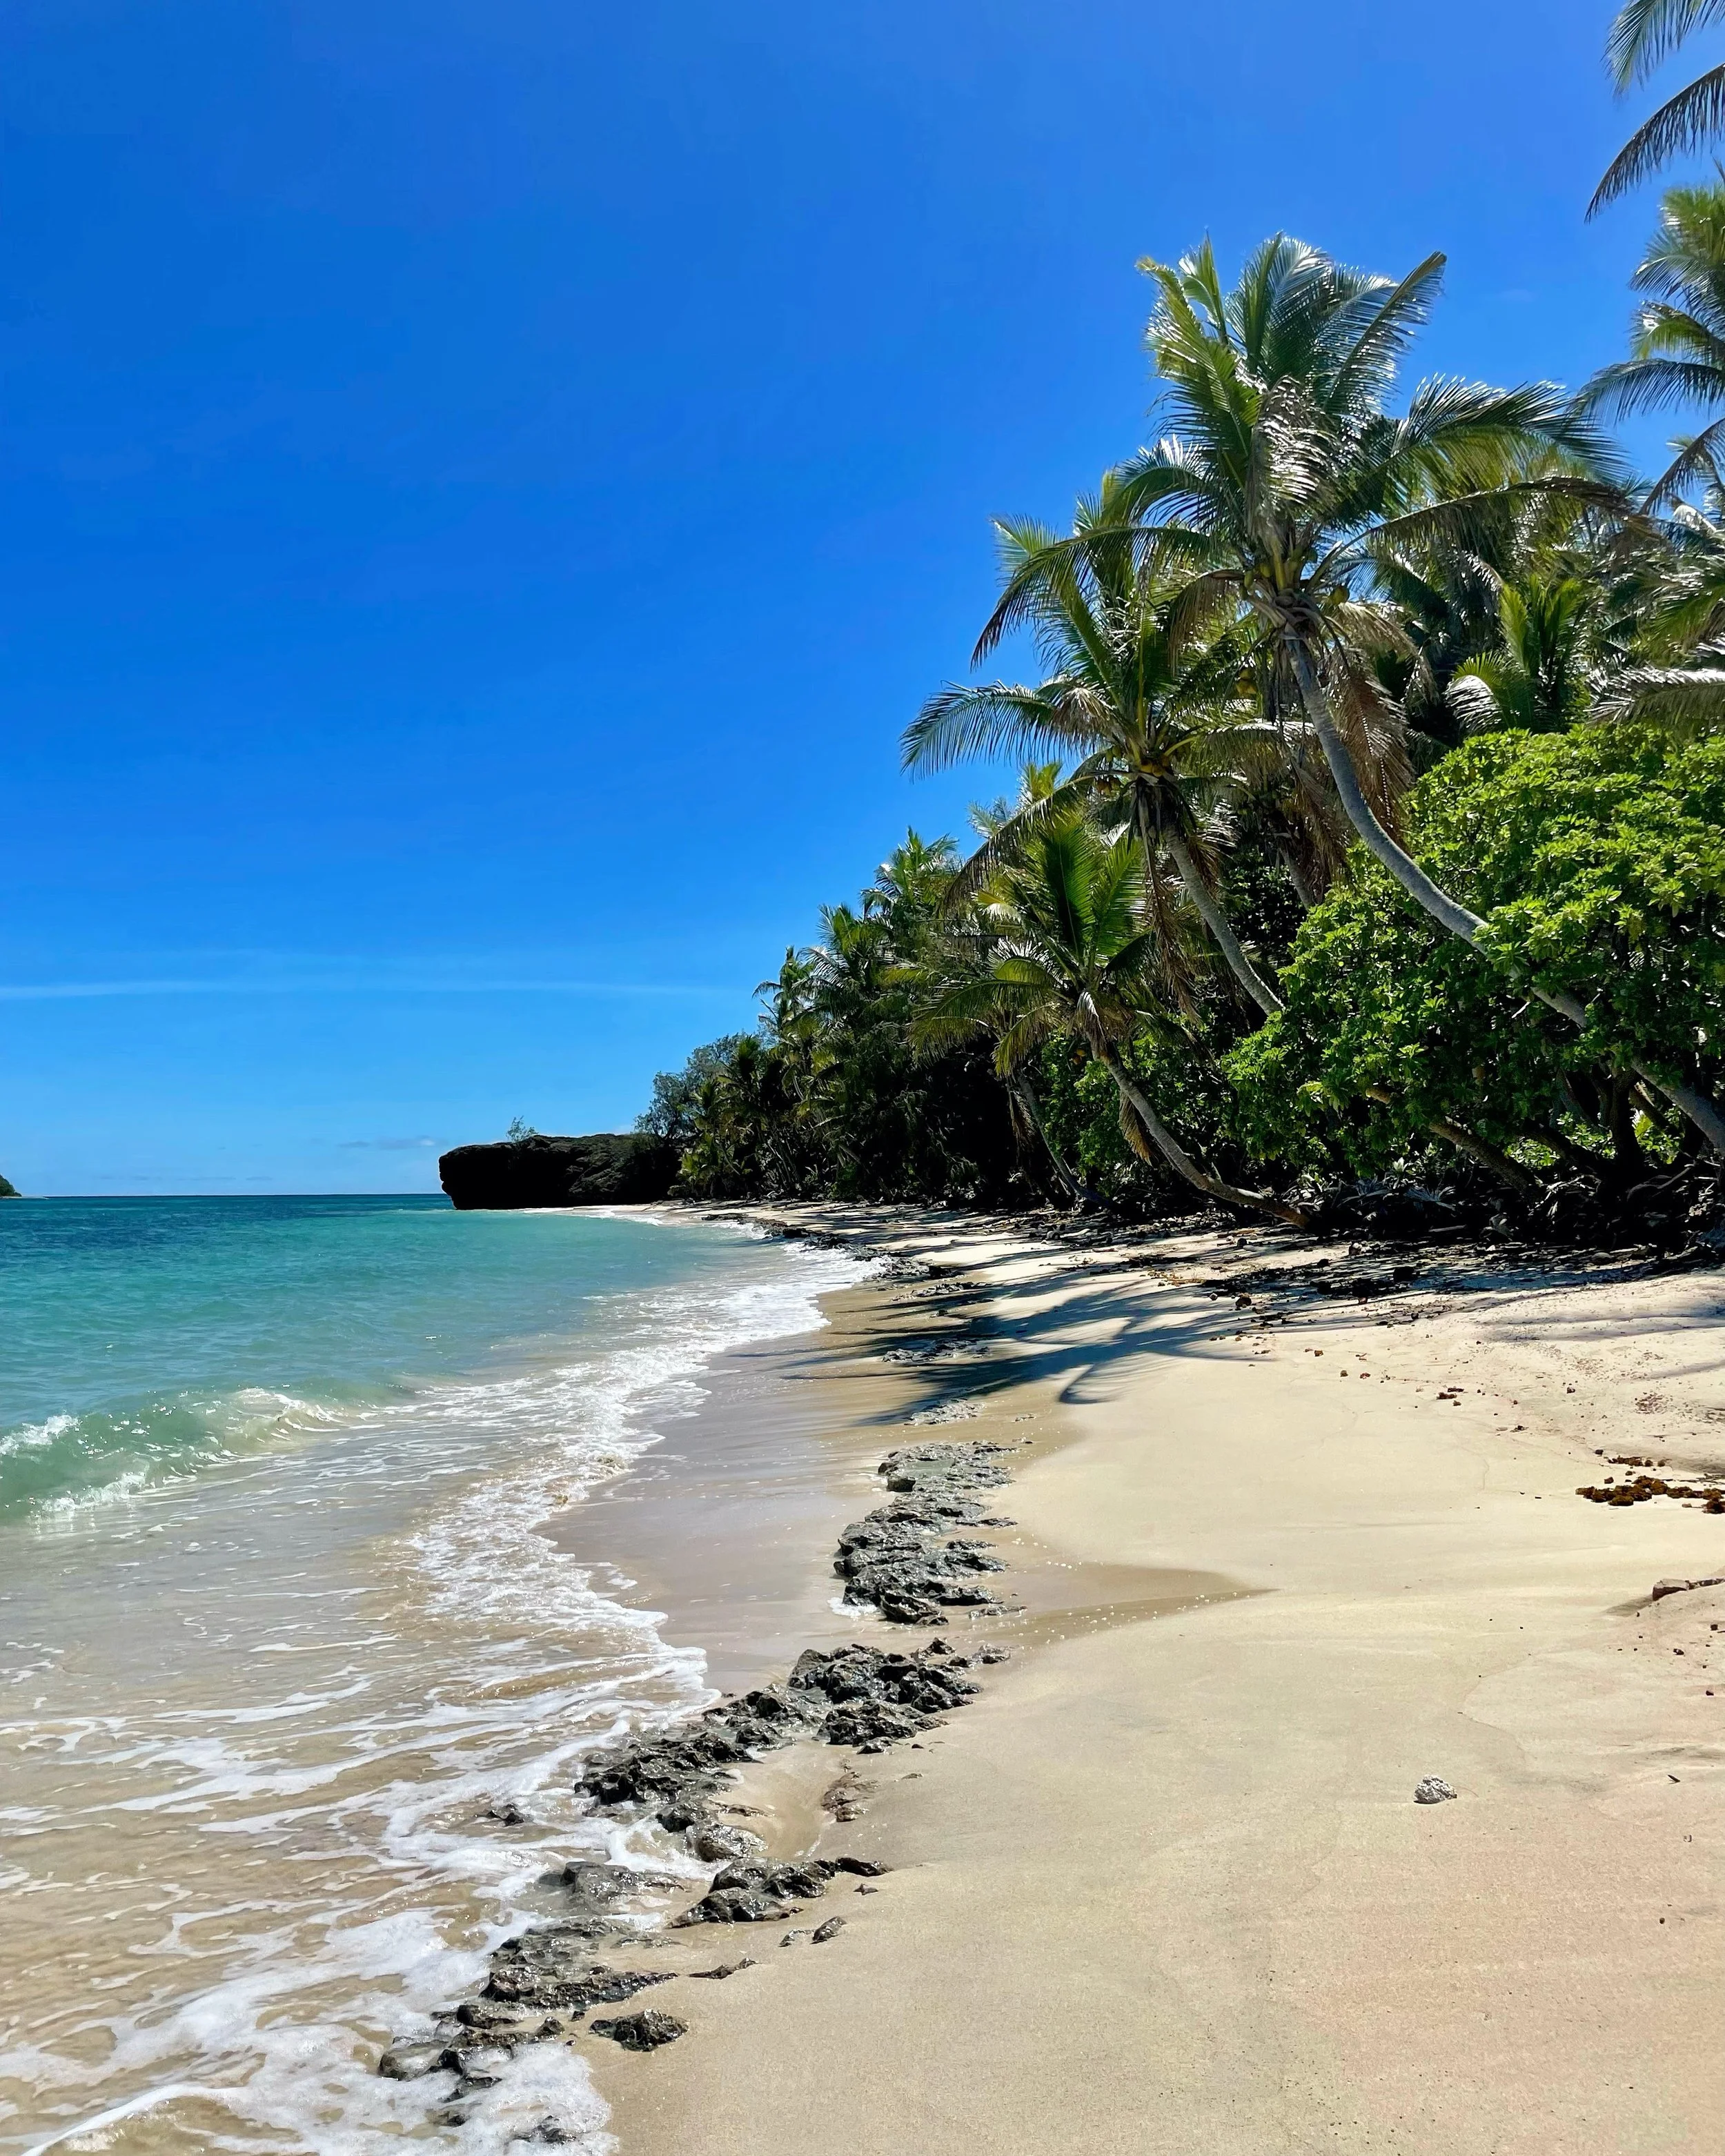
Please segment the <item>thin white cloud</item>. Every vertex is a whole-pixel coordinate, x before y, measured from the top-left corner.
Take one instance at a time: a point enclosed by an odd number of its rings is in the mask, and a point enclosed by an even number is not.
[[[509,978],[368,977],[347,976],[270,979],[170,978],[95,981],[0,983],[0,1001],[15,1002],[203,995],[238,997],[348,993],[420,995],[531,994],[683,999],[732,998],[742,993],[737,987],[703,983]]]

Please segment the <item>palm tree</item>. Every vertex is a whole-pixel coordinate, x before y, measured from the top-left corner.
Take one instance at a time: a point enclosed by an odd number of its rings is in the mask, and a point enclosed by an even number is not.
[[[929,701],[903,737],[906,767],[936,769],[969,755],[1055,753],[1080,758],[1065,782],[999,827],[976,859],[972,881],[1015,842],[1025,819],[1060,819],[1081,805],[1104,827],[1132,829],[1142,845],[1147,906],[1153,919],[1165,912],[1158,864],[1165,852],[1185,893],[1236,980],[1266,1016],[1282,1008],[1281,999],[1242,949],[1220,901],[1215,850],[1205,834],[1205,812],[1243,767],[1260,773],[1278,746],[1250,698],[1239,649],[1224,634],[1207,647],[1178,649],[1169,630],[1180,588],[1160,588],[1119,550],[1076,554],[1065,540],[1033,521],[996,521],[1006,582],[1025,591],[1023,616],[1033,625],[1041,658],[1055,670],[1039,684],[950,685]],[[1080,538],[1099,526],[1100,503],[1081,501],[1074,529]],[[1161,949],[1178,947],[1165,933]]]
[[[1421,383],[1399,418],[1385,408],[1402,352],[1430,312],[1444,262],[1431,255],[1398,283],[1348,268],[1284,234],[1255,250],[1232,291],[1224,292],[1209,243],[1177,265],[1145,262],[1159,295],[1147,334],[1173,431],[1110,476],[1096,530],[1066,544],[1074,553],[1130,548],[1159,572],[1188,577],[1169,628],[1177,643],[1232,608],[1247,613],[1320,742],[1342,806],[1360,840],[1425,911],[1458,938],[1476,946],[1486,922],[1433,880],[1391,834],[1400,721],[1373,671],[1378,654],[1408,648],[1393,612],[1372,589],[1373,552],[1468,525],[1542,493],[1600,497],[1609,451],[1591,422],[1551,384],[1504,391],[1442,378]],[[1725,1116],[1696,1087],[1642,1071],[1723,1153]],[[1010,581],[977,649],[980,658],[1034,610],[1038,578]],[[1573,993],[1530,983],[1531,992],[1580,1028],[1589,1014]]]
[[[913,991],[919,1012],[910,1026],[912,1046],[922,1053],[942,1050],[967,1033],[980,1034],[998,1049],[1016,1016],[1009,998],[1001,994],[993,971],[1004,952],[999,926],[974,902],[957,911],[949,906],[918,963],[904,970]],[[1040,1142],[1054,1170],[1058,1183],[1075,1204],[1081,1205],[1093,1196],[1067,1162],[1048,1129],[1034,1091],[1029,1060],[1022,1058],[1008,1069],[995,1065],[1007,1091],[1015,1123]]]
[[[1659,228],[1630,280],[1632,290],[1645,296],[1635,320],[1630,357],[1603,368],[1584,392],[1586,403],[1620,418],[1681,403],[1712,408],[1725,403],[1725,182],[1671,189],[1662,198]],[[1686,485],[1712,477],[1717,459],[1725,450],[1725,418],[1719,418],[1678,444],[1680,454],[1651,490],[1649,506],[1674,500]]]
[[[1600,181],[1587,211],[1589,218],[1676,156],[1697,149],[1725,131],[1725,65],[1708,70],[1666,101],[1635,131]],[[1606,59],[1620,94],[1637,81],[1646,80],[1695,28],[1725,19],[1725,0],[1627,0],[1614,20],[1608,36]]]
[[[1153,940],[1137,910],[1142,873],[1140,843],[1130,830],[1108,842],[1079,816],[1044,820],[1028,834],[1018,858],[1000,870],[983,895],[981,905],[998,949],[991,967],[977,978],[956,983],[922,1019],[924,1038],[954,1037],[984,1021],[999,1026],[995,1067],[1008,1076],[1050,1039],[1076,1037],[1108,1071],[1122,1102],[1122,1126],[1134,1148],[1147,1156],[1151,1147],[1178,1177],[1209,1198],[1307,1228],[1308,1216],[1267,1194],[1239,1188],[1200,1165],[1163,1122],[1126,1065],[1121,1047],[1142,1024],[1148,1000],[1145,979]]]
[[[1563,732],[1592,711],[1600,683],[1591,647],[1598,587],[1580,577],[1559,569],[1532,574],[1520,586],[1504,584],[1498,592],[1499,647],[1457,668],[1446,690],[1446,701],[1466,732],[1506,726],[1531,732]]]

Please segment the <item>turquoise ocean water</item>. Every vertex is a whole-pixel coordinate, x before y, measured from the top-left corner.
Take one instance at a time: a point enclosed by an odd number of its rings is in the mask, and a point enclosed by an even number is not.
[[[133,2156],[222,2149],[368,2156],[408,2138],[488,2156],[552,2114],[602,2149],[604,2114],[572,2053],[530,2048],[463,2121],[440,2118],[434,2088],[380,2081],[371,2070],[380,2042],[424,2024],[513,1927],[554,1910],[545,1868],[615,1837],[580,1817],[567,1791],[578,1755],[629,1726],[682,1710],[706,1696],[701,1656],[665,1646],[650,1612],[607,1597],[537,1530],[696,1407],[713,1354],[819,1323],[818,1295],[860,1276],[854,1261],[690,1219],[581,1214],[457,1214],[439,1199],[344,1197],[23,1201],[0,1204],[0,2151],[104,2148]],[[501,1833],[486,1815],[501,1797],[523,1804],[533,1824]]]

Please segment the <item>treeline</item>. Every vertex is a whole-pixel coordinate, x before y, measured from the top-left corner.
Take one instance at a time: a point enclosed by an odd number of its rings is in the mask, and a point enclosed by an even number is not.
[[[911,769],[1008,759],[1022,769],[1015,796],[977,809],[969,849],[909,835],[855,905],[832,907],[814,947],[788,952],[756,1032],[717,1041],[659,1081],[644,1125],[677,1141],[690,1193],[1005,1204],[1040,1197],[1154,1211],[1209,1203],[1310,1223],[1387,1186],[1442,1190],[1447,1203],[1564,1233],[1701,1219],[1725,1152],[1720,1096],[1725,999],[1725,419],[1677,442],[1671,467],[1650,485],[1626,471],[1608,421],[1668,401],[1725,404],[1725,185],[1673,190],[1635,285],[1644,296],[1630,354],[1580,393],[1431,379],[1393,405],[1398,367],[1437,294],[1440,257],[1396,280],[1366,275],[1279,235],[1225,288],[1208,246],[1177,264],[1145,264],[1156,292],[1149,335],[1165,431],[1081,501],[1070,529],[1001,523],[1002,594],[972,657],[981,669],[1002,646],[1034,655],[1021,676],[947,685],[905,733]]]

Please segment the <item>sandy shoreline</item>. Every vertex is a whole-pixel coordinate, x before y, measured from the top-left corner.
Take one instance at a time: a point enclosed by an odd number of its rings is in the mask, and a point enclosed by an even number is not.
[[[723,1985],[673,1980],[652,1995],[691,2025],[674,2046],[639,2058],[588,2046],[624,2156],[792,2156],[833,2133],[861,2156],[1060,2150],[1249,2156],[1317,2148],[1476,2154],[1712,2150],[1725,2138],[1725,1922],[1721,1922],[1725,1589],[1648,1597],[1656,1580],[1725,1573],[1725,1520],[1667,1496],[1625,1507],[1579,1499],[1577,1485],[1635,1471],[1601,1462],[1599,1449],[1704,1471],[1725,1465],[1725,1284],[1716,1273],[1574,1286],[1532,1277],[1403,1289],[1362,1306],[1246,1281],[1251,1307],[1201,1284],[1320,1255],[1260,1233],[1109,1250],[1037,1246],[1005,1224],[829,1207],[773,1209],[809,1227],[867,1236],[965,1272],[989,1353],[974,1370],[881,1364],[874,1330],[916,1327],[916,1304],[886,1288],[845,1291],[808,1374],[827,1392],[828,1507],[858,1517],[865,1473],[920,1399],[976,1387],[981,1413],[951,1435],[1029,1439],[1004,1502],[1019,1527],[993,1537],[1034,1615],[977,1620],[1015,1655],[926,1745],[855,1763],[872,1789],[863,1816],[817,1840],[894,1866],[828,1946],[780,1949],[777,1926],[717,1927],[701,1943],[760,1964]],[[777,1846],[807,1845],[842,1755],[803,1746],[769,1764],[762,1789],[783,1812]],[[827,1614],[829,1634],[915,1645],[902,1630]],[[806,1606],[832,1594],[829,1543],[801,1574]],[[1442,1774],[1459,1800],[1416,1807],[1413,1784]]]

